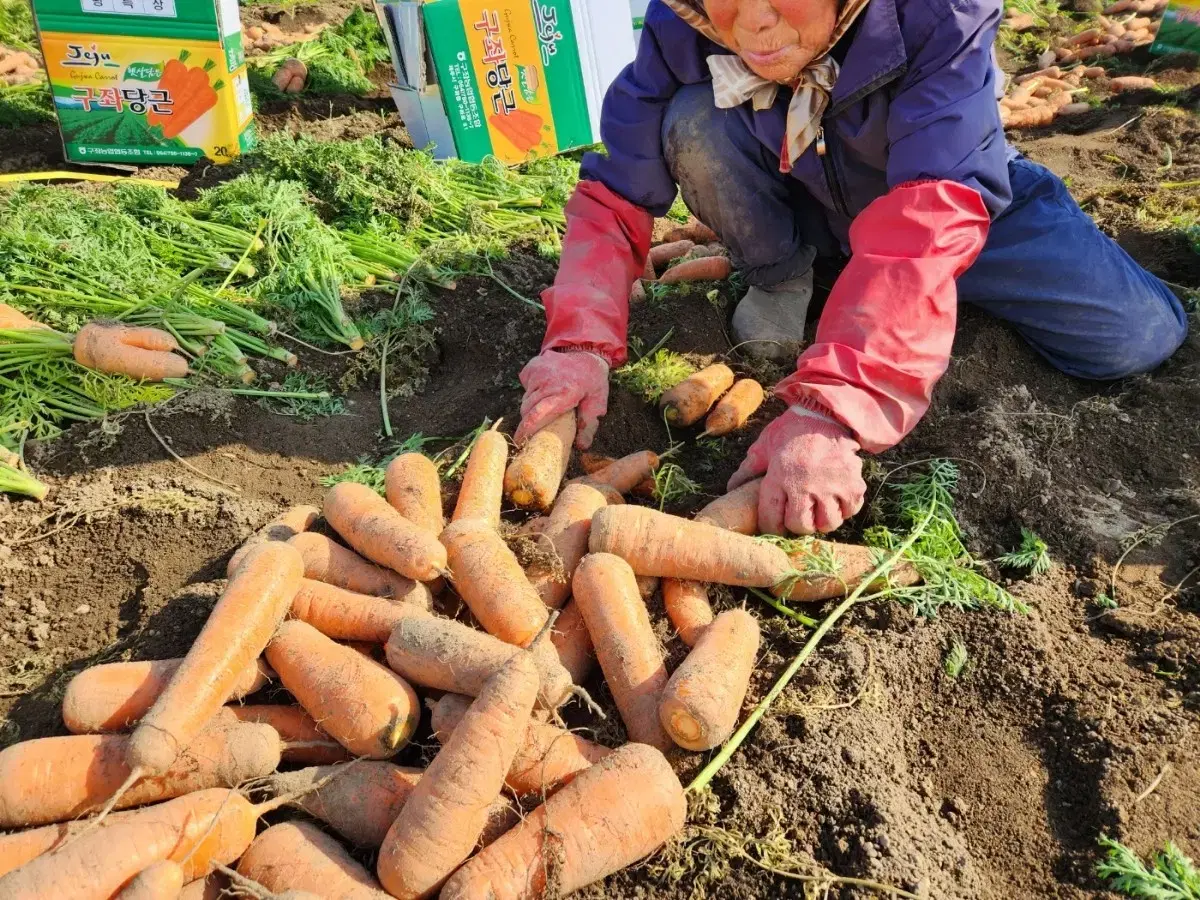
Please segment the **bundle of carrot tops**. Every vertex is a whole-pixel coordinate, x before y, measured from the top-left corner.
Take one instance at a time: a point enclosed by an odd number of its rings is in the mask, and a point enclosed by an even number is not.
[[[231,556],[223,592],[186,656],[180,659],[102,664],[79,673],[64,690],[61,715],[69,735],[25,741],[0,751],[0,828],[18,829],[0,837],[0,895],[8,900],[213,897],[228,884],[245,896],[368,898],[535,898],[566,895],[652,854],[684,827],[687,804],[669,754],[713,749],[728,739],[739,719],[759,646],[758,621],[744,608],[714,613],[707,596],[709,583],[769,589],[779,598],[805,601],[842,595],[875,568],[868,548],[821,543],[791,554],[757,534],[758,481],[716,500],[690,520],[624,502],[623,495],[655,471],[660,459],[650,450],[632,454],[564,485],[576,428],[570,413],[530,439],[510,460],[507,437],[494,428],[476,438],[447,524],[438,469],[428,457],[409,452],[388,464],[384,495],[347,481],[330,488],[320,509],[296,505],[266,525]],[[609,748],[565,729],[558,711],[574,700],[603,716],[582,686],[599,666],[629,741]],[[549,551],[524,568],[501,532],[504,497],[533,514],[522,528]],[[690,653],[669,673],[643,596],[661,587],[667,615]],[[389,761],[413,738],[427,707],[439,749],[424,770]],[[261,817],[286,805],[308,815],[258,830]],[[255,703],[253,695],[272,681],[295,703]],[[816,554],[837,558],[838,576],[808,564]],[[373,873],[357,861],[375,858]],[[898,569],[889,578],[916,578]]]

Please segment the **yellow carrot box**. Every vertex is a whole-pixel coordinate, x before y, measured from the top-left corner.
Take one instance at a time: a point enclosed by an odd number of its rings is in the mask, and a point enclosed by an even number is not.
[[[228,162],[253,147],[254,140],[251,103],[236,0],[33,0],[34,11],[67,159],[77,163],[188,164],[205,157],[219,163]]]

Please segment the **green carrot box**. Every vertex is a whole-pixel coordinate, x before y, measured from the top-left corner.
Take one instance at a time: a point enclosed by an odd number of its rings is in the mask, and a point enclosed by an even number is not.
[[[1200,53],[1200,0],[1172,0],[1165,13],[1152,51],[1156,53],[1168,53],[1183,52]]]
[[[34,12],[67,159],[74,163],[188,164],[205,157],[222,164],[253,147],[252,109],[236,0],[33,0]]]

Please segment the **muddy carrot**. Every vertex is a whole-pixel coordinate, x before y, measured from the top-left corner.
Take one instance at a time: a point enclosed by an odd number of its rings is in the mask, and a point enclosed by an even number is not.
[[[188,360],[170,351],[178,350],[178,345],[169,333],[152,328],[138,328],[108,323],[92,322],[84,326],[76,335],[73,344],[74,359],[82,366],[100,371],[126,375],[132,378],[153,381],[161,381],[166,378],[182,378],[188,374]]]
[[[573,594],[595,647],[596,655],[631,741],[666,749],[672,744],[658,721],[657,705],[668,678],[662,654],[650,623],[645,604],[639,595],[633,571],[624,560],[607,553],[591,553],[579,563],[573,581]]]
[[[515,556],[489,522],[479,519],[455,520],[444,530],[441,539],[445,546],[456,589],[485,630],[507,643],[524,646],[538,634],[547,619],[547,611],[540,597],[529,581]]]
[[[741,428],[758,409],[761,405],[765,396],[762,386],[756,380],[747,378],[737,381],[724,396],[720,398],[705,420],[705,435],[714,436],[723,436]]]
[[[377,880],[364,868],[333,838],[308,822],[285,822],[266,829],[253,842],[239,861],[237,868],[239,874],[256,882],[270,891],[279,893],[290,890],[304,890],[326,897],[336,897],[340,900],[389,900]]]
[[[481,519],[494,528],[499,527],[503,493],[503,485],[508,453],[508,445],[505,436],[495,429],[501,424],[497,422],[492,429],[480,434],[469,457],[452,518],[452,523],[468,519]]]
[[[419,703],[411,685],[385,667],[347,647],[341,646],[303,622],[293,620],[284,623],[266,649],[266,656],[283,684],[321,727],[355,755],[371,758],[388,758],[408,742],[420,719]]]
[[[524,736],[539,687],[538,672],[529,653],[516,653],[488,682],[439,753],[434,758],[391,827],[378,855],[377,873],[386,890],[398,900],[431,897],[472,852],[486,824],[487,809],[498,796]]]
[[[350,550],[320,534],[304,533],[293,538],[287,542],[301,552],[305,567],[305,577],[358,593],[407,601],[428,608],[432,600],[429,588],[421,583],[369,562]]]
[[[170,860],[161,860],[143,869],[113,900],[178,900],[184,886],[184,871],[178,864]]]
[[[786,553],[777,546],[718,528],[705,522],[690,521],[643,507],[625,506],[606,506],[594,514],[589,539],[589,551],[614,554],[626,560],[637,573],[748,587],[770,587],[782,581],[792,570]]]
[[[695,243],[690,240],[684,239],[661,244],[651,248],[649,252],[648,259],[657,271],[674,260],[684,256],[695,247]]]
[[[345,761],[351,758],[346,750],[321,728],[303,708],[295,705],[265,704],[239,705],[235,704],[225,708],[240,721],[268,725],[276,731],[283,742],[282,759],[288,763],[306,765],[325,765]]]
[[[252,548],[268,541],[287,541],[299,533],[306,532],[321,514],[316,507],[301,505],[289,508],[266,524],[249,538],[234,553],[226,566],[226,575],[231,575]]]
[[[385,475],[385,486],[387,501],[406,519],[436,536],[440,534],[445,524],[442,510],[440,477],[436,465],[421,453],[406,453],[397,457],[388,465]]]
[[[650,479],[653,485],[652,477],[660,462],[660,457],[652,451],[637,451],[619,459],[609,461],[606,465],[592,471],[581,482],[595,486],[606,485],[623,494],[634,492],[643,481]]]
[[[516,537],[535,539],[545,531],[550,520],[549,515],[542,515],[530,519],[517,528]]]
[[[662,589],[665,611],[683,643],[690,647],[694,647],[702,634],[713,621],[714,616],[708,597],[708,589],[706,583],[667,578],[662,580]]]
[[[513,458],[504,475],[504,492],[519,507],[526,509],[547,510],[554,501],[568,466],[576,432],[576,413],[572,410],[553,421],[529,438]]]
[[[290,616],[309,624],[325,635],[338,641],[385,642],[399,622],[410,616],[432,616],[427,609],[408,602],[401,602],[355,593],[310,579],[303,579],[291,605]]]
[[[718,363],[709,366],[690,376],[678,385],[664,393],[659,402],[668,421],[678,426],[689,426],[703,418],[716,401],[734,383],[734,374],[728,366]]]
[[[62,715],[66,729],[75,734],[85,734],[120,731],[133,726],[151,708],[183,661],[178,659],[101,664],[85,670],[74,677],[68,684],[63,697]],[[242,670],[226,700],[236,700],[255,692],[268,683],[270,676],[269,668],[258,659]]]
[[[537,900],[550,896],[566,896],[648,856],[681,830],[686,819],[686,799],[681,785],[666,758],[653,747],[629,743],[582,773],[526,817],[524,821],[469,861],[445,884],[440,900],[473,900],[482,896],[508,900]],[[554,884],[547,885],[552,872]]]
[[[373,849],[379,847],[422,774],[422,769],[398,766],[386,761],[360,760],[317,789],[311,789],[337,770],[335,766],[318,766],[270,776],[265,783],[273,796],[293,796],[292,804],[325,823],[356,846]]]
[[[719,236],[711,229],[699,221],[693,221],[684,225],[673,228],[663,235],[663,243],[669,243],[681,240],[690,240],[698,244],[706,244],[719,241]]]
[[[414,525],[397,512],[371,488],[354,482],[343,482],[334,486],[326,495],[323,510],[326,520],[358,553],[376,563],[417,581],[432,581],[444,573],[446,568],[445,550],[434,535]]]
[[[668,284],[696,281],[719,281],[727,279],[733,271],[730,259],[724,256],[708,256],[683,261],[666,270],[658,279],[659,283]]]
[[[593,644],[576,602],[572,599],[563,608],[553,627],[550,637],[551,642],[562,665],[567,670],[575,684],[582,684],[590,673],[596,661]]]
[[[524,739],[505,780],[507,787],[517,795],[547,795],[573,779],[581,772],[610,754],[611,750],[551,724],[531,720],[525,732]],[[433,707],[431,724],[435,737],[444,744],[470,707],[471,698],[447,693]]]
[[[857,587],[864,577],[874,569],[879,559],[877,551],[865,546],[845,543],[814,540],[810,546],[790,554],[791,563],[798,577],[774,588],[773,593],[781,599],[803,602],[813,602],[842,596]],[[895,587],[916,584],[921,578],[912,563],[903,561],[889,572],[886,581]],[[885,582],[881,578],[878,587]]]
[[[559,564],[554,571],[532,567],[528,573],[529,580],[548,609],[559,609],[570,594],[570,579],[579,561],[586,553],[592,514],[607,503],[603,493],[585,483],[567,485],[557,500],[542,535],[541,544],[552,548]]]

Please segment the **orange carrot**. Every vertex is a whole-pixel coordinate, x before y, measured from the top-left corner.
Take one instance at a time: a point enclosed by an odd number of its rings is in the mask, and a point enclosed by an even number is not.
[[[346,767],[327,783],[314,790],[314,786],[338,770],[333,766],[319,766],[270,776],[266,781],[273,796],[293,796],[291,803],[329,826],[356,846],[374,849],[381,845],[388,831],[422,774],[422,769],[398,766],[386,761],[360,760],[353,765]]]
[[[197,880],[185,885],[179,896],[179,900],[222,900],[229,896],[225,892],[228,887],[228,881],[222,873],[214,872],[206,878]]]
[[[499,527],[503,493],[503,483],[508,453],[507,438],[497,430],[499,420],[491,429],[480,434],[469,457],[452,518],[452,523],[467,519],[482,519],[495,529]]]
[[[73,349],[74,358],[82,366],[100,371],[127,375],[136,379],[159,381],[169,377],[182,378],[188,374],[188,364],[186,359],[171,352],[179,349],[175,339],[167,332],[147,327],[133,327],[112,323],[90,322],[75,335]]]
[[[661,269],[674,260],[684,256],[695,247],[695,243],[690,240],[684,239],[661,244],[651,248],[648,257],[655,270]]]
[[[524,646],[538,634],[547,619],[547,610],[537,592],[529,581],[515,556],[489,522],[479,519],[456,520],[443,531],[441,539],[445,546],[456,589],[485,630],[509,644]]]
[[[1157,88],[1157,82],[1152,78],[1136,76],[1123,76],[1114,78],[1109,81],[1109,89],[1115,93],[1118,93],[1139,90],[1152,90]]]
[[[120,731],[133,726],[151,708],[183,661],[178,659],[103,664],[84,670],[69,682],[64,693],[62,711],[64,724],[71,733],[80,734]],[[226,700],[235,700],[259,690],[269,681],[269,669],[258,659],[242,670]]]
[[[672,676],[663,693],[659,707],[660,723],[676,744],[688,750],[703,751],[719,746],[731,735],[737,723],[759,647],[759,628],[755,617],[744,610],[735,609],[722,612],[703,633],[693,649]]]
[[[611,487],[622,494],[630,493],[643,481],[652,477],[660,462],[659,455],[649,450],[634,453],[610,462],[605,466],[591,473],[582,482],[595,486],[604,485]]]
[[[741,535],[754,535],[758,533],[758,510],[762,479],[755,479],[709,503],[696,514],[695,519]]]
[[[15,744],[0,752],[0,828],[40,825],[72,819],[102,807],[131,773],[126,762],[128,735],[73,735],[38,739]],[[140,806],[208,788],[230,786],[268,774],[279,766],[281,749],[279,737],[271,727],[240,723],[231,717],[219,716],[182,752],[163,776],[142,781],[120,797],[117,808]]]
[[[778,547],[755,539],[726,531],[704,522],[691,521],[643,507],[625,506],[607,506],[594,514],[589,539],[589,551],[615,554],[626,560],[636,573],[748,587],[769,587],[780,582],[791,573],[791,565],[786,553]]]
[[[408,680],[424,686],[471,696],[478,696],[488,680],[515,655],[523,651],[490,635],[453,620],[429,617],[422,619],[410,619],[400,623],[387,643],[386,653],[389,666]],[[569,674],[561,665],[551,645],[542,643],[533,648],[531,654],[539,675],[538,705],[546,709],[557,709],[575,693]]]
[[[576,433],[576,413],[572,410],[555,419],[527,440],[507,467],[504,477],[504,491],[517,506],[526,509],[547,510],[554,501],[567,468]]]
[[[486,824],[487,809],[498,796],[524,736],[539,686],[538,672],[529,653],[516,653],[487,683],[450,738],[434,758],[391,827],[378,855],[377,873],[386,890],[398,900],[431,897],[473,851]]]
[[[682,829],[687,815],[684,791],[666,758],[652,747],[629,743],[588,769],[527,816],[523,822],[472,859],[447,882],[440,896],[441,900],[472,900],[483,897],[511,900],[539,900],[546,897],[564,897],[649,855]]]
[[[262,652],[290,606],[303,574],[303,563],[297,550],[285,543],[269,542],[252,550],[234,574],[187,655],[161,695],[139,723],[129,740],[127,757],[133,778],[136,774],[161,775],[167,771],[182,748],[188,745],[234,690],[240,675]]]
[[[576,570],[573,582],[573,593],[594,644],[597,658],[631,740],[664,749],[672,743],[658,722],[657,705],[668,678],[662,654],[650,623],[645,604],[639,596],[633,571],[624,560],[607,553],[593,553],[583,558]]]
[[[303,622],[293,620],[284,623],[266,649],[266,655],[282,683],[321,727],[355,755],[377,758],[389,758],[409,740],[419,721],[420,709],[415,693],[408,683],[383,666],[349,648],[341,646]]]
[[[570,781],[582,771],[609,755],[612,751],[556,726],[531,719],[525,732],[524,739],[505,780],[507,787],[516,794],[549,794]],[[458,726],[471,704],[471,698],[447,693],[433,707],[431,725],[438,740],[444,744]]]
[[[170,860],[161,860],[143,869],[113,900],[178,900],[183,889],[184,879],[183,869],[176,863]]]
[[[288,763],[306,765],[325,765],[345,761],[350,758],[346,750],[321,728],[301,706],[272,704],[254,704],[250,705],[232,705],[225,708],[240,721],[267,725],[274,729],[283,742],[282,759]]]
[[[436,536],[440,534],[445,524],[442,509],[440,476],[434,463],[420,453],[408,453],[398,456],[389,463],[385,475],[385,487],[387,500],[398,512],[412,523]]]
[[[351,592],[317,581],[303,579],[292,603],[290,617],[306,622],[328,637],[341,641],[385,642],[399,622],[410,616],[432,616],[428,610],[412,603],[398,602]]]
[[[576,602],[572,599],[563,608],[553,627],[550,639],[562,665],[567,670],[575,684],[582,684],[590,673],[595,661],[595,656],[593,644]]]
[[[593,513],[607,503],[603,493],[588,485],[580,483],[568,485],[556,501],[539,543],[552,548],[560,564],[556,572],[532,566],[528,573],[529,580],[548,609],[559,609],[570,594],[570,579],[579,561],[587,552],[588,534]]]
[[[856,588],[878,563],[878,551],[860,545],[814,540],[811,545],[790,555],[791,562],[799,577],[776,587],[772,592],[781,599],[803,602],[813,602],[842,596]],[[895,586],[905,586],[917,583],[921,578],[912,563],[902,562],[891,570],[885,581]],[[882,586],[885,580],[881,579],[876,586]]]
[[[446,568],[446,552],[434,535],[414,525],[397,512],[371,488],[354,482],[343,482],[334,486],[326,495],[323,510],[326,520],[355,550],[370,560],[417,581],[432,581],[444,573]]]
[[[724,256],[708,256],[688,260],[679,263],[666,270],[658,279],[659,283],[668,284],[697,281],[719,281],[727,279],[733,271],[730,259]]]
[[[540,515],[530,519],[518,527],[516,531],[516,537],[523,538],[535,539],[543,533],[544,533],[550,520],[549,515]]]
[[[702,419],[720,396],[734,383],[734,372],[727,366],[718,362],[695,373],[662,395],[659,404],[669,422],[681,426],[689,426]]]
[[[49,327],[28,318],[20,311],[6,304],[0,303],[0,330],[14,330],[45,329]]]
[[[427,586],[365,560],[352,551],[319,534],[303,532],[287,542],[301,552],[305,566],[305,577],[358,593],[407,601],[427,608],[433,602]]]
[[[273,892],[281,892],[292,889],[305,890],[326,897],[336,897],[340,900],[389,900],[375,878],[353,858],[337,841],[312,824],[304,822],[285,822],[266,829],[253,842],[238,863],[237,870],[239,874],[254,881]]]
[[[738,380],[716,404],[705,420],[705,435],[714,436],[723,436],[741,428],[758,409],[764,400],[764,391],[761,385],[752,378]]]
[[[307,531],[320,516],[320,512],[316,507],[300,505],[288,509],[270,521],[244,542],[234,553],[227,564],[226,571],[227,576],[231,575],[252,548],[270,541],[288,541],[297,534]]]
[[[708,599],[708,589],[706,584],[702,582],[666,578],[661,581],[665,611],[683,643],[690,647],[694,647],[702,634],[714,620],[714,614]]]
[[[668,243],[681,240],[690,240],[698,244],[706,244],[719,241],[719,236],[710,228],[697,220],[693,220],[684,225],[674,227],[664,234],[662,239],[664,243]]]

